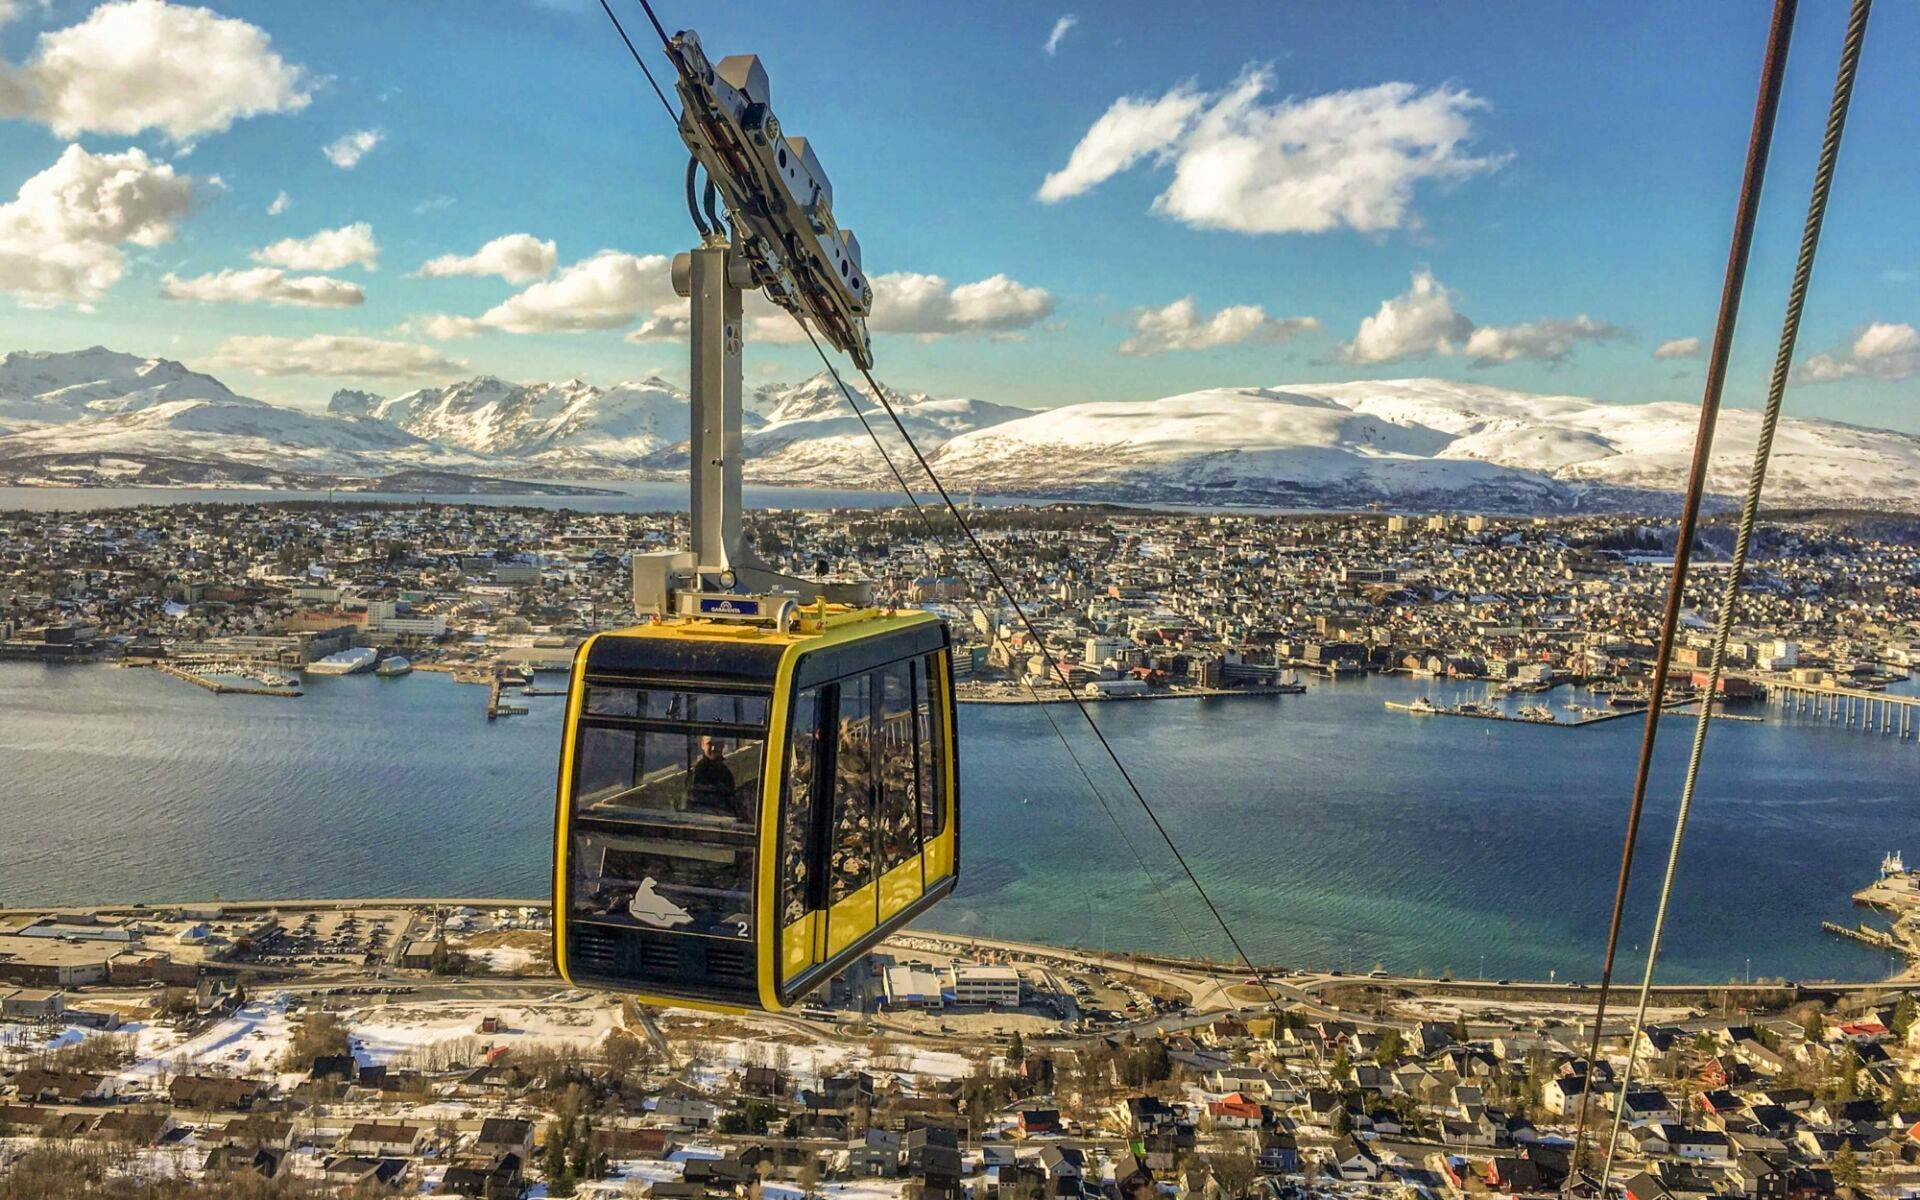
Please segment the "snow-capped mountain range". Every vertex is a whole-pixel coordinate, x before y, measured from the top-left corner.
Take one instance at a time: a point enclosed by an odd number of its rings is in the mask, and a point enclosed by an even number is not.
[[[1042,410],[888,390],[900,418],[950,486],[971,491],[1049,497],[1345,508],[1367,505],[1539,511],[1655,505],[1683,484],[1697,412],[1686,404],[1613,404],[1432,379],[1209,389],[1155,400],[1087,403]],[[58,485],[159,482],[307,486],[331,480],[365,488],[429,476],[440,491],[473,479],[478,490],[508,490],[503,480],[620,479],[675,477],[686,471],[689,408],[683,390],[655,376],[602,388],[578,379],[524,385],[486,376],[388,397],[361,391],[336,391],[323,414],[261,403],[181,364],[94,348],[72,353],[13,353],[0,360],[0,482]],[[893,477],[835,383],[823,374],[799,383],[759,386],[745,399],[745,474],[753,482],[891,489]],[[1787,419],[1777,436],[1767,496],[1775,502],[1900,505],[1920,486],[1920,436],[1817,420]],[[1716,493],[1738,493],[1759,427],[1756,413],[1730,409],[1721,420],[1710,483]],[[914,468],[887,416],[866,400],[870,422],[904,472]]]

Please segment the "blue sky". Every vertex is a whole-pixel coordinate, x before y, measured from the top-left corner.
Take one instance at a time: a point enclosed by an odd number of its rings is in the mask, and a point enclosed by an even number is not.
[[[1765,28],[1765,5],[1143,5],[664,4],[665,23],[693,22],[711,53],[760,52],[785,130],[813,138],[878,286],[878,375],[903,387],[1031,405],[1159,396],[1206,386],[1429,375],[1619,401],[1698,400],[1702,360],[1666,343],[1709,337]],[[682,343],[627,335],[671,318],[658,259],[690,245],[679,140],[593,0],[213,5],[0,0],[0,348],[69,349],[95,343],[181,359],[261,398],[315,406],[342,385],[390,393],[482,371],[513,378],[686,376]],[[1790,412],[1920,430],[1920,170],[1920,8],[1883,3],[1875,13],[1805,326]],[[1803,2],[1728,401],[1751,406],[1764,387],[1846,13],[1834,0]],[[421,264],[519,234],[511,275],[420,277]],[[761,337],[749,346],[749,379],[796,378],[817,368],[810,349]],[[636,3],[614,4],[656,70],[666,69]],[[324,152],[357,132],[378,137],[348,169]],[[103,84],[132,46],[127,88]],[[101,180],[134,180],[124,205]]]

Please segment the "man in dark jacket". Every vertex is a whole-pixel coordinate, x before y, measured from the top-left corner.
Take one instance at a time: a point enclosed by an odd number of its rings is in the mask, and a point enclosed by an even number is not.
[[[738,818],[735,802],[735,778],[725,759],[725,751],[721,739],[708,735],[700,738],[700,755],[690,770],[686,789],[689,810]]]

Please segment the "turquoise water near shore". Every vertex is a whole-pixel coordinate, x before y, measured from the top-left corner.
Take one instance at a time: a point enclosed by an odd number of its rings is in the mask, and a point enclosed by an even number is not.
[[[312,679],[300,700],[212,695],[150,671],[0,664],[0,905],[373,894],[538,896],[546,892],[559,700],[530,698],[531,715],[487,723],[483,691],[437,673]],[[1593,980],[1617,863],[1638,720],[1567,730],[1387,712],[1382,700],[1481,698],[1481,686],[1378,678],[1312,684],[1307,695],[1097,704],[1100,722],[1254,955],[1285,964]],[[1683,862],[1663,977],[1679,979],[1878,977],[1895,965],[1887,956],[1820,932],[1821,919],[1857,920],[1848,898],[1891,848],[1920,852],[1920,745],[1759,710],[1767,723],[1717,722]],[[1158,895],[1033,706],[964,706],[962,887],[925,922],[940,929],[1120,948],[1219,953],[1223,943],[1162,845],[1067,708],[1053,710],[1163,890]],[[1636,976],[1692,721],[1668,718],[1637,866],[1634,914],[1622,949]]]

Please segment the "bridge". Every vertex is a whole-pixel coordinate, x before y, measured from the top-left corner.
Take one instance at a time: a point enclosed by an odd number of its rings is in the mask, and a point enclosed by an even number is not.
[[[1799,713],[1904,739],[1920,737],[1920,697],[1895,695],[1869,690],[1768,679],[1765,683],[1769,699],[1791,713]]]

